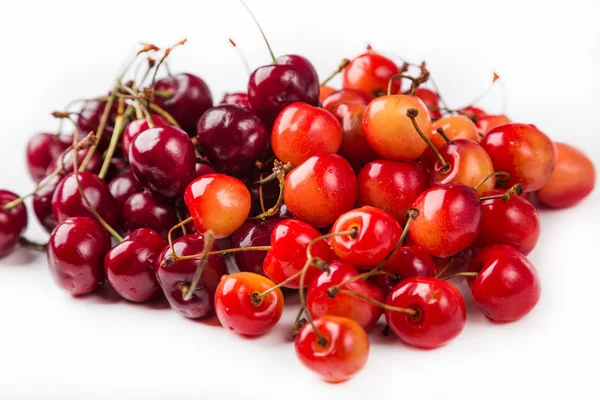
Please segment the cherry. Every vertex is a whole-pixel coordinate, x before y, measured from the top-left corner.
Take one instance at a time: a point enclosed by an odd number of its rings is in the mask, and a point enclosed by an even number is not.
[[[197,76],[190,73],[181,73],[161,79],[155,82],[152,86],[154,90],[169,94],[165,97],[155,95],[154,102],[166,111],[178,122],[182,129],[191,136],[195,134],[198,121],[204,112],[212,106],[212,96],[210,90],[204,81]]]
[[[384,158],[399,161],[407,161],[416,160],[424,151],[427,147],[427,143],[420,137],[411,120],[407,115],[408,110],[415,110],[417,114],[415,120],[427,139],[431,138],[431,121],[427,107],[418,97],[405,95],[393,95],[379,97],[370,103],[364,113],[363,126],[365,136],[373,149]]]
[[[122,206],[130,196],[143,190],[142,186],[137,180],[131,170],[127,170],[111,180],[109,184],[109,190],[111,194],[118,204]]]
[[[504,115],[486,115],[480,116],[477,119],[476,125],[480,131],[484,136],[490,131],[495,128],[502,125],[511,123],[510,119]]]
[[[365,366],[368,358],[369,350],[369,342],[366,332],[357,323],[350,319],[336,316],[327,315],[315,320],[314,324],[320,335],[324,340],[320,340],[310,325],[306,324],[299,333],[295,341],[295,348],[297,356],[306,367],[320,375],[327,382],[336,383],[345,381],[351,378]]]
[[[424,192],[415,200],[413,207],[419,211],[419,215],[413,222],[410,228],[409,233],[415,244],[431,255],[443,258],[449,257],[470,246],[476,239],[481,225],[482,211],[479,199],[474,189],[459,183],[452,183],[447,185],[433,187]]]
[[[251,206],[251,196],[245,185],[238,179],[221,174],[208,174],[194,180],[185,190],[184,201],[189,210],[195,226],[198,232],[204,232],[211,230],[216,239],[225,238],[237,230],[248,217]]]
[[[321,85],[320,87],[319,94],[319,100],[321,103],[330,95],[336,91],[336,89],[330,86],[325,85]]]
[[[472,121],[477,122],[482,118],[488,116],[487,112],[482,109],[478,107],[472,106],[468,106],[459,111],[460,114],[465,116],[471,119]]]
[[[366,106],[375,98],[367,93],[360,90],[354,89],[343,89],[334,92],[327,96],[322,102],[322,106],[327,110],[331,111],[332,108],[340,104],[361,104]]]
[[[70,145],[59,138],[58,135],[49,133],[39,133],[32,137],[27,144],[26,153],[26,161],[29,172],[34,181],[39,182],[47,175],[46,171],[51,162],[55,159],[60,156],[63,151]]]
[[[58,185],[63,179],[66,176],[63,174],[58,174],[51,179],[33,195],[32,203],[34,212],[40,223],[49,234],[55,227],[57,223],[52,210],[52,199],[55,191]]]
[[[174,207],[163,203],[154,198],[150,193],[144,192],[140,192],[132,195],[123,203],[121,211],[121,217],[123,229],[125,233],[132,233],[142,228],[147,228],[166,238],[169,230],[174,225],[178,223],[176,212]]]
[[[163,126],[146,130],[138,134],[130,145],[129,158],[134,175],[139,182],[153,193],[166,200],[172,200],[182,195],[186,187],[194,176],[196,159],[193,144],[185,132],[173,126]]]
[[[341,214],[352,209],[355,205],[357,197],[357,186],[356,177],[350,164],[342,157],[336,154],[328,153],[323,153],[310,158],[286,175],[284,189],[284,201],[293,216],[317,228],[325,227],[333,223]]]
[[[92,131],[99,135],[99,127],[107,102],[108,101],[86,100],[83,104],[77,120],[77,126],[80,133],[84,135]],[[118,114],[118,103],[116,100],[112,105],[98,145],[100,150],[105,150],[109,145],[114,128],[115,120]]]
[[[357,89],[372,95],[377,96],[386,93],[390,79],[399,72],[398,66],[391,60],[375,52],[370,51],[355,57],[343,71],[343,89]],[[392,85],[392,93],[398,93],[400,89],[400,80],[395,80]]]
[[[70,173],[60,181],[55,190],[52,199],[52,211],[56,221],[60,223],[71,217],[84,216],[93,218],[94,216],[85,200],[82,197],[76,179],[75,173]],[[96,175],[89,172],[81,172],[77,174],[78,180],[86,197],[89,201],[91,205],[106,222],[106,223],[112,227],[118,226],[120,218],[118,204],[112,196],[106,183]]]
[[[400,282],[408,278],[419,277],[425,277],[432,278],[437,275],[437,266],[429,254],[422,249],[416,246],[401,246],[396,249],[391,257],[384,265],[381,270],[389,274],[382,274],[376,275],[375,282],[385,295],[392,291],[395,286]]]
[[[275,166],[274,163],[275,158],[273,158],[261,166],[262,168],[253,167],[249,173],[250,190],[254,206],[258,210],[260,206],[260,192],[262,186],[262,192],[264,207],[267,209],[275,205],[279,197],[280,191],[279,182],[277,178],[263,183],[262,185],[257,183],[271,174]]]
[[[403,225],[406,221],[406,213],[418,196],[429,187],[429,177],[425,168],[420,164],[413,162],[399,162],[382,160],[372,162],[364,166],[358,175],[358,204],[371,206],[379,208],[392,215],[395,219]]]
[[[266,152],[269,140],[269,133],[257,115],[248,109],[232,105],[221,105],[208,109],[200,119],[197,126],[196,135],[198,144],[212,166],[218,172],[236,176],[245,176],[257,160],[262,159]]]
[[[481,144],[490,156],[496,171],[504,171],[511,175],[505,185],[511,186],[517,183],[522,183],[525,192],[530,192],[538,190],[548,181],[556,163],[556,149],[554,143],[542,132],[533,125],[510,123],[493,128],[482,140]]]
[[[480,247],[492,244],[504,244],[512,246],[520,252],[526,255],[530,253],[536,245],[540,235],[540,223],[538,214],[535,208],[525,197],[514,195],[505,200],[501,198],[493,198],[481,201],[482,211],[482,225],[477,240],[475,244]],[[505,193],[505,190],[492,190],[483,194],[484,197],[491,197]]]
[[[518,320],[530,312],[538,302],[541,294],[541,286],[539,277],[535,268],[527,258],[509,245],[498,244],[485,247],[476,255],[469,266],[468,271],[478,273],[477,277],[468,279],[474,301],[480,310],[491,320],[501,322],[508,322]]]
[[[296,220],[289,219],[279,222],[273,229],[271,235],[271,249],[267,254],[264,261],[263,268],[264,272],[270,279],[279,284],[300,273],[307,262],[307,248],[311,242],[322,236],[320,232],[306,223]],[[311,247],[310,255],[314,258],[317,257],[327,262],[330,258],[330,252],[329,245],[323,240],[318,240]],[[309,267],[306,272],[305,282],[308,284],[319,274],[319,270],[313,267]],[[299,276],[283,286],[290,288],[299,288],[300,278]]]
[[[50,162],[46,171],[46,175],[49,175],[59,167],[63,167],[65,173],[69,173],[73,172],[73,150],[66,150]],[[98,152],[94,152],[86,166],[85,171],[97,174],[100,170],[103,162],[101,156]],[[87,154],[92,149],[83,149],[77,151],[77,166],[81,165]]]
[[[227,104],[236,105],[247,109],[251,109],[249,102],[247,93],[237,92],[239,93],[230,93],[225,94],[223,98],[219,104],[222,105]]]
[[[363,116],[366,108],[366,104],[354,103],[337,103],[329,110],[338,120],[342,129],[342,142],[339,153],[347,159],[352,165],[361,166],[380,157],[371,147],[365,136],[362,126]]]
[[[303,103],[293,103],[281,111],[274,123],[271,136],[271,145],[275,154],[279,160],[285,163],[289,162],[297,166],[316,154],[327,152],[332,153],[337,153],[342,143],[342,130],[339,122],[329,111]]]
[[[338,260],[332,262],[329,266],[329,272],[324,271],[314,278],[308,287],[307,294],[307,309],[313,318],[318,318],[328,315],[332,315],[349,318],[358,323],[363,329],[368,330],[374,326],[384,311],[377,305],[354,296],[341,293],[336,294],[334,298],[329,295],[328,290],[333,287],[337,289],[351,291],[380,302],[384,300],[383,292],[376,286],[361,279],[357,279],[347,283],[344,282],[359,275],[355,267],[344,261]]]
[[[594,189],[595,183],[595,169],[593,164],[589,158],[581,151],[569,145],[556,142],[557,158],[556,165],[548,181],[536,192],[536,196],[539,202],[546,206],[554,208],[563,208],[570,207],[576,204],[586,197]]]
[[[215,310],[220,323],[226,328],[238,334],[248,336],[257,336],[266,333],[278,322],[282,315],[284,299],[281,290],[269,279],[260,275],[247,272],[241,272],[223,276],[216,290],[214,298]],[[270,291],[258,298],[258,294]]]
[[[142,118],[130,122],[125,128],[122,134],[121,144],[125,157],[127,157],[129,153],[129,149],[132,142],[137,135],[142,132],[146,130],[150,129],[147,118]],[[151,115],[151,119],[153,123],[153,125],[158,127],[163,126],[168,126],[169,124],[162,116],[158,115]]]
[[[431,141],[434,146],[439,149],[446,144],[446,141],[438,131],[441,127],[446,137],[450,140],[461,139],[469,139],[478,143],[480,139],[479,133],[476,125],[467,116],[461,115],[452,115],[440,119],[432,123],[432,134]]]
[[[249,220],[245,222],[231,235],[231,248],[241,248],[259,246],[267,246],[271,245],[271,238],[272,232],[277,224],[284,219],[274,217],[263,220]],[[263,266],[267,253],[259,251],[242,251],[234,253],[235,263],[242,272],[251,272],[264,275]]]
[[[123,239],[125,240],[108,251],[104,260],[104,266],[108,282],[118,294],[127,300],[139,303],[147,302],[155,298],[161,291],[156,279],[154,263],[159,253],[167,246],[167,242],[155,231],[143,228],[134,231]]]
[[[52,276],[59,287],[75,296],[80,296],[90,293],[102,285],[105,280],[105,275],[103,265],[104,258],[111,245],[110,237],[108,233],[101,225],[91,218],[80,216],[67,219],[58,224],[51,234],[48,243],[48,262]]]
[[[422,87],[418,87],[416,90],[415,95],[421,99],[428,109],[430,113],[432,119],[438,120],[442,117],[442,113],[440,109],[439,99],[439,95],[434,91],[430,89]]]
[[[197,162],[195,166],[195,178],[210,174],[214,174],[215,170],[209,165],[201,162]]]
[[[198,259],[190,259],[178,260],[170,266],[161,265],[161,261],[173,254],[170,247],[165,247],[156,260],[155,267],[157,280],[165,295],[171,307],[177,312],[187,318],[194,319],[201,318],[213,312],[213,305],[215,291],[221,278],[226,272],[226,265],[221,255],[209,255],[202,271],[201,278],[189,300],[182,299],[187,293],[198,263]],[[204,236],[200,234],[190,234],[181,237],[173,242],[174,253],[179,256],[191,255],[201,253],[204,249]],[[213,245],[211,249],[217,250]]]
[[[19,242],[22,234],[27,226],[28,219],[25,204],[21,202],[8,209],[3,208],[8,204],[19,198],[16,194],[6,190],[0,190],[0,257],[2,257],[9,253]]]

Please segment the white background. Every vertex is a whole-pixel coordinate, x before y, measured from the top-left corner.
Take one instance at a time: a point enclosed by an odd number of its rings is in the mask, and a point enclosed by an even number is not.
[[[271,334],[254,340],[242,339],[220,328],[215,320],[196,322],[182,318],[163,305],[132,305],[106,292],[74,300],[53,285],[44,257],[22,250],[0,261],[0,399],[226,399],[277,399],[458,398],[462,399],[599,398],[600,308],[597,295],[600,272],[598,261],[599,191],[571,210],[542,213],[542,239],[531,257],[541,276],[544,292],[537,308],[521,322],[494,326],[478,313],[467,294],[468,322],[464,333],[446,347],[432,351],[416,350],[372,332],[370,362],[355,379],[340,385],[327,385],[299,364],[287,335],[296,308],[294,304]],[[600,25],[598,0],[561,2],[555,1],[249,1],[277,54],[296,53],[309,57],[324,77],[344,58],[359,54],[368,43],[416,62],[425,59],[450,106],[463,106],[488,86],[493,70],[498,72],[508,94],[508,115],[517,121],[534,123],[553,138],[578,145],[600,166]],[[76,98],[91,97],[107,92],[118,68],[140,40],[164,46],[186,37],[190,41],[171,55],[171,70],[195,72],[207,80],[217,101],[224,91],[245,90],[247,75],[228,38],[234,37],[254,67],[270,62],[264,44],[250,17],[237,1],[28,1],[4,2],[0,14],[0,156],[0,187],[24,193],[32,188],[24,164],[24,148],[28,137],[38,131],[55,129],[56,122],[48,115]],[[503,86],[497,86],[486,103],[492,111],[500,111]],[[41,240],[46,238],[32,217],[27,236]]]

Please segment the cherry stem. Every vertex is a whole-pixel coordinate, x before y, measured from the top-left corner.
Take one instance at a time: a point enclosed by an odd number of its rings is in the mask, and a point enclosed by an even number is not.
[[[276,58],[267,38],[258,21],[246,3],[242,0],[239,0],[249,13],[257,26],[267,46],[273,62],[273,64],[277,65],[277,61]]]
[[[450,140],[449,138],[444,131],[445,130],[441,127],[436,130],[439,135],[443,137],[442,138],[447,142],[450,142]]]
[[[231,45],[235,48],[241,60],[248,75],[251,75],[252,71],[245,55],[242,50],[238,47],[236,43],[233,39],[229,38],[229,41]]]
[[[511,196],[516,195],[521,195],[523,191],[523,186],[519,183],[518,183],[514,185],[504,193],[503,194],[488,196],[481,197],[480,200],[481,201],[496,199],[501,199],[505,202],[509,200]]]
[[[416,310],[408,308],[402,308],[389,305],[358,293],[352,291],[346,290],[340,290],[339,294],[344,294],[356,297],[376,305],[386,310],[407,313],[405,314],[413,315],[418,314]]]
[[[178,46],[183,45],[186,43],[187,39],[183,39],[172,46],[165,49],[163,56],[161,58],[155,68],[154,72],[150,86],[151,87],[153,86],[156,80],[157,74],[159,70],[161,65],[165,62],[165,60],[169,55],[174,48]]]
[[[467,277],[477,277],[479,273],[477,272],[458,272],[441,278],[439,279],[445,280],[449,280],[456,277],[462,277],[460,276]]]
[[[29,240],[22,236],[19,240],[20,245],[24,247],[30,248],[38,251],[42,251],[43,252],[47,250],[47,243],[39,243]]]
[[[210,250],[212,247],[215,239],[213,234],[211,230],[209,230],[204,233],[204,246],[202,256],[199,261],[195,272],[190,285],[186,294],[182,293],[184,301],[188,301],[192,296],[199,282],[204,268],[208,260]]]
[[[122,112],[123,101],[121,98],[119,108],[119,113],[117,117],[116,117],[114,129],[111,138],[110,143],[108,148],[100,171],[98,175],[100,179],[104,179],[109,169],[111,161],[120,139],[122,133],[125,127],[125,122],[129,117],[134,109],[129,106],[126,112]]]
[[[267,183],[276,179],[278,179],[278,176],[281,169],[283,169],[286,173],[293,169],[293,165],[290,163],[282,164],[280,161],[276,160],[274,162],[274,166],[273,171],[271,174],[266,177],[261,179],[261,180],[254,182],[254,184],[259,184],[261,185]]]
[[[188,223],[193,221],[193,217],[190,217],[186,219],[181,221],[169,229],[167,237],[169,246],[171,254],[171,259],[170,257],[171,262],[166,262],[167,258],[161,262],[161,266],[162,265],[170,266],[178,260],[178,256],[176,254],[173,246],[172,235],[175,230],[187,224]]]
[[[279,193],[277,201],[275,205],[257,216],[251,219],[258,219],[263,220],[269,217],[276,215],[280,208],[283,202],[285,176],[289,169],[291,169],[291,164],[283,164],[276,160],[275,160],[274,164],[275,166],[273,170],[274,172],[268,177],[259,181],[259,195],[261,204],[261,208],[264,209],[264,200],[262,196],[262,186],[266,179],[274,175],[275,175],[279,182]]]
[[[326,78],[320,83],[320,86],[324,86],[332,79],[337,75],[344,70],[345,67],[350,63],[350,59],[343,59],[335,71],[334,71]]]
[[[108,97],[98,126],[96,134],[99,142],[101,140],[106,127],[111,110],[117,94],[117,87],[115,87],[110,93]],[[83,172],[90,161],[93,155],[96,150],[97,146],[93,146],[87,153],[80,166],[80,172]]]
[[[449,260],[441,270],[436,274],[435,278],[439,278],[447,271],[450,266],[452,262],[452,258],[449,258]]]
[[[180,126],[178,122],[177,122],[172,115],[165,110],[159,106],[153,103],[150,103],[150,110],[161,116],[170,124],[175,127],[180,128]]]
[[[446,162],[442,156],[439,151],[432,143],[423,133],[417,123],[416,118],[419,112],[416,108],[409,108],[406,113],[407,117],[411,119],[411,121],[416,131],[427,144],[435,154],[439,161],[442,166],[442,171],[445,172],[450,168],[450,165]]]
[[[477,191],[486,181],[495,176],[498,177],[502,177],[499,179],[503,180],[507,180],[510,178],[510,174],[508,172],[500,171],[499,172],[495,172],[491,173],[481,180],[473,189]]]
[[[136,112],[136,119],[141,119],[146,117],[149,127],[153,129],[154,125],[149,113],[148,112],[147,108],[144,107],[137,94],[133,87],[129,87],[123,85],[119,88],[129,93],[133,96],[135,112]]]
[[[263,186],[261,183],[259,186],[259,200],[261,212],[263,214],[266,212],[264,200]],[[261,181],[263,178],[263,174],[261,171],[260,176]]]
[[[299,311],[297,315],[294,323],[292,329],[292,338],[295,339],[297,335],[306,323],[308,321],[302,317],[305,311],[305,307],[301,306]]]
[[[404,75],[405,70],[404,72],[399,73],[394,75],[390,78],[388,82],[387,93],[388,96],[392,94],[392,87],[393,83],[396,79],[400,79],[405,78],[411,80],[412,80],[416,79],[407,75]]]
[[[382,271],[373,269],[369,271],[359,274],[344,281],[327,289],[327,295],[331,298],[335,298],[339,293],[342,287],[353,282],[361,279],[365,280],[375,275],[387,275],[394,278],[398,277],[394,274],[386,271]]]

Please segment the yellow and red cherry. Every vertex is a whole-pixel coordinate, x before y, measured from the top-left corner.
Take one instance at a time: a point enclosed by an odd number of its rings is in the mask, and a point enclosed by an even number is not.
[[[505,115],[481,115],[477,117],[476,125],[482,135],[486,136],[488,132],[497,127],[506,124],[513,122]]]
[[[352,89],[343,89],[332,93],[326,98],[322,102],[322,107],[330,111],[334,107],[340,104],[362,104],[366,106],[375,98],[362,90]]]
[[[351,60],[350,64],[345,67],[343,71],[343,83],[342,85],[344,89],[357,89],[374,96],[378,96],[387,92],[388,84],[391,78],[399,72],[399,69],[395,62],[384,56],[370,50],[369,52],[362,54]],[[391,86],[392,93],[398,93],[400,89],[400,80],[396,79]]]

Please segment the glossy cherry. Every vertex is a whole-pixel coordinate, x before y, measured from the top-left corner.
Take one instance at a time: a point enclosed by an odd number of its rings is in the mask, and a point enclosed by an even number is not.
[[[111,180],[109,184],[109,189],[111,194],[116,201],[122,206],[130,196],[143,190],[142,186],[137,180],[131,170],[126,170],[128,171],[123,172]]]
[[[359,103],[339,103],[330,108],[330,112],[338,119],[342,129],[342,142],[339,153],[347,159],[354,166],[361,167],[365,164],[380,157],[371,147],[365,136],[362,126],[363,116],[367,105]]]
[[[34,181],[39,182],[46,176],[46,171],[51,162],[58,157],[69,145],[59,138],[56,134],[46,133],[39,133],[32,137],[28,142],[26,150],[26,161],[29,172]]]
[[[172,254],[171,249],[166,246],[156,259],[155,267],[157,280],[172,309],[187,318],[194,319],[205,317],[213,312],[214,294],[221,278],[226,272],[226,266],[222,255],[210,255],[202,272],[201,278],[190,300],[183,300],[183,291],[187,292],[198,265],[198,259],[179,260],[169,266],[160,266],[161,261]],[[181,256],[203,253],[204,245],[204,237],[200,234],[190,234],[181,237],[173,242],[173,246],[176,255]],[[212,250],[217,250],[214,244]]]
[[[249,102],[247,93],[238,92],[236,93],[226,93],[220,103],[221,105],[228,104],[236,105],[247,109],[251,109]]]
[[[223,276],[216,290],[214,298],[215,310],[218,318],[223,327],[241,335],[250,336],[257,336],[268,332],[280,319],[283,311],[284,299],[281,290],[277,288],[256,300],[254,296],[271,289],[276,285],[264,276],[247,272],[240,272]]]
[[[249,220],[245,222],[231,236],[231,248],[241,248],[257,246],[267,246],[271,245],[271,238],[272,232],[277,224],[284,219],[273,217],[265,220]],[[264,275],[263,266],[267,253],[263,251],[243,251],[233,253],[237,267],[243,272],[251,272]]]
[[[166,239],[169,229],[179,222],[174,207],[161,202],[155,198],[150,193],[144,192],[140,192],[132,195],[123,203],[121,211],[121,218],[123,230],[126,234],[131,233],[142,228],[148,228]]]
[[[504,115],[481,115],[477,117],[476,126],[484,136],[491,130],[499,126],[506,124],[511,123],[510,119]]]
[[[195,168],[195,178],[210,174],[214,174],[215,170],[209,165],[205,163],[201,162],[197,162]]]
[[[376,275],[374,281],[386,296],[400,282],[406,279],[416,277],[423,277],[432,278],[437,275],[437,267],[431,256],[417,246],[399,246],[395,251],[390,259],[383,266],[382,271],[395,275],[391,276],[386,274]]]
[[[64,290],[75,296],[86,295],[99,287],[105,282],[105,274],[103,266],[104,257],[111,245],[110,237],[107,231],[96,221],[87,217],[73,217],[65,220],[57,225],[49,237],[47,254],[50,271],[56,283]]]
[[[508,322],[518,320],[530,312],[539,301],[541,294],[541,286],[539,277],[535,268],[527,258],[512,247],[500,244],[484,247],[474,258],[469,266],[468,271],[480,273],[474,278],[468,278],[473,298],[479,309],[491,320],[501,322]]]
[[[465,116],[469,118],[474,122],[477,123],[479,119],[488,116],[488,113],[482,109],[478,107],[474,106],[468,106],[459,111],[460,114]]]
[[[413,310],[415,314],[410,314],[396,311],[386,310],[385,315],[387,323],[391,329],[401,340],[410,345],[422,348],[434,348],[442,346],[458,336],[462,331],[466,322],[466,310],[464,301],[459,291],[450,283],[441,279],[416,277],[407,279],[399,283],[387,296],[386,304],[396,307]]]
[[[104,268],[108,282],[118,294],[127,300],[139,303],[147,302],[157,297],[161,290],[156,280],[155,267],[156,258],[168,244],[163,237],[153,230],[143,228],[134,231],[123,239],[125,240],[108,251],[104,260]]]
[[[367,106],[374,98],[373,96],[361,90],[353,89],[343,89],[334,92],[327,96],[322,102],[322,106],[327,110],[331,111],[332,108],[340,104],[361,104]]]
[[[350,64],[343,69],[343,89],[357,89],[374,96],[378,96],[387,93],[388,83],[391,78],[399,72],[399,68],[392,60],[377,53],[370,51],[351,60]],[[398,93],[400,89],[400,80],[396,79],[392,85],[392,93]]]
[[[129,153],[129,149],[132,142],[138,134],[150,128],[147,118],[142,118],[130,122],[125,128],[122,134],[121,143],[122,149],[126,158]],[[151,115],[151,119],[155,127],[168,126],[169,124],[162,116],[158,115]]]
[[[352,168],[346,159],[336,154],[328,153],[323,153],[310,158],[287,174],[284,187],[284,201],[293,216],[315,227],[325,227],[332,224],[341,214],[352,209],[355,205],[357,197],[357,186],[356,177]]]
[[[50,180],[34,194],[32,202],[34,212],[38,220],[45,230],[49,233],[54,229],[57,223],[52,210],[52,199],[55,191],[59,183],[65,176],[64,174],[59,174]]]
[[[200,119],[197,126],[196,135],[199,147],[214,169],[219,172],[235,176],[245,176],[257,160],[261,160],[265,155],[269,141],[269,132],[256,114],[248,109],[232,105],[221,105],[208,109]]]
[[[439,95],[434,91],[430,89],[424,87],[420,87],[416,89],[415,95],[420,98],[429,110],[432,119],[438,120],[442,117],[442,113],[440,109],[439,99]]]
[[[321,337],[325,339],[325,343],[321,343],[312,328],[310,324],[306,324],[299,333],[295,341],[295,348],[297,356],[306,367],[320,375],[326,382],[337,383],[345,381],[351,378],[365,366],[368,359],[369,349],[369,342],[366,332],[357,323],[350,319],[341,317],[328,315],[313,321]]]
[[[6,190],[0,190],[0,257],[1,257],[7,254],[18,244],[22,234],[26,228],[28,220],[27,215],[27,211],[23,202],[7,210],[3,209],[5,205],[20,197],[16,194]]]
[[[80,134],[85,135],[92,131],[99,135],[99,127],[107,102],[108,101],[86,100],[83,104],[77,119],[77,124]],[[118,114],[118,101],[114,101],[111,108],[98,146],[101,150],[105,150],[109,145],[114,128],[115,120]]]

